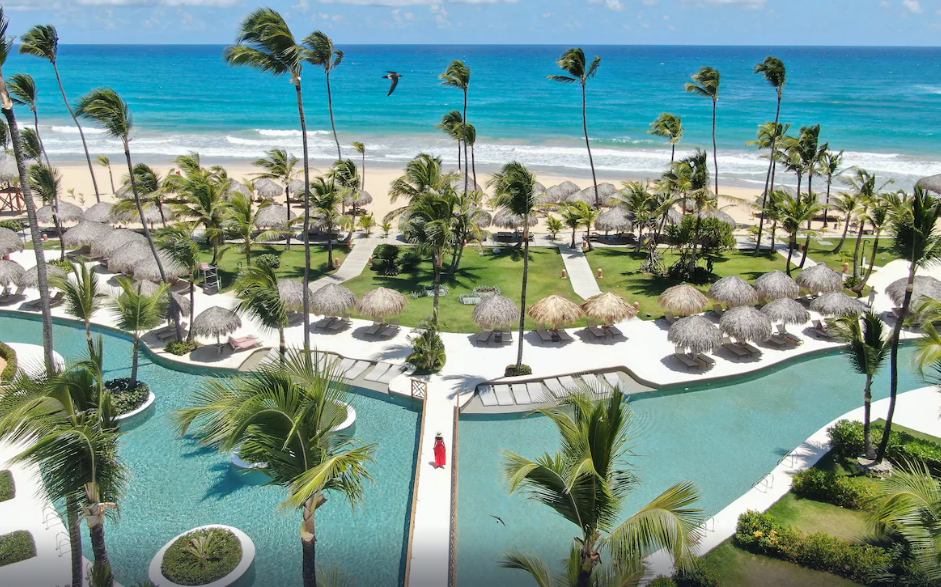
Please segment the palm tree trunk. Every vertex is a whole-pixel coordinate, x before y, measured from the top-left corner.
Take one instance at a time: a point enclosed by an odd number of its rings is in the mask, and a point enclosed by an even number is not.
[[[295,78],[299,117],[302,133],[302,142],[304,173],[304,206],[303,237],[305,253],[305,261],[303,275],[303,309],[303,334],[304,354],[309,357],[310,351],[310,323],[309,314],[306,310],[309,306],[310,263],[311,259],[309,243],[309,227],[310,219],[309,196],[310,183],[308,153],[308,144],[306,130],[306,121],[303,104],[301,82],[299,78]]]
[[[86,334],[87,343],[90,353],[91,357],[94,353],[95,349],[91,330],[90,325],[90,319],[86,316],[84,323]]]
[[[328,98],[328,105],[332,129],[338,153],[338,161],[342,159],[342,154],[337,134],[334,117],[332,102],[332,94],[329,69],[326,73],[326,79]]]
[[[64,102],[79,132],[83,147],[88,167],[92,180],[96,198],[96,202],[100,203],[100,196],[94,171],[83,130],[69,102],[61,80],[56,61],[52,59],[52,63],[59,88]]]
[[[53,218],[59,239],[60,245],[60,260],[65,260],[65,248],[63,236],[63,230],[60,222],[58,218],[58,206],[57,201],[58,199],[56,195],[53,204],[55,209],[54,218]]]
[[[868,268],[866,274],[858,287],[858,291],[861,292],[865,287],[873,271],[875,258],[877,252],[881,230],[880,230],[875,233],[874,243]]]
[[[66,502],[66,514],[68,530],[70,550],[71,576],[71,587],[82,587],[84,574],[83,569],[84,563],[82,549],[82,541],[81,522],[79,516],[79,506],[74,498],[68,498]]]
[[[786,265],[786,271],[787,275],[791,275],[791,262],[794,246],[796,243],[796,233],[789,234],[788,245],[788,255]]]
[[[771,229],[771,249],[772,255],[774,254],[776,233],[777,227],[777,221],[773,221]]]
[[[328,233],[327,238],[328,262],[328,271],[332,271],[334,267],[333,258],[332,232],[332,228],[330,233]]]
[[[112,191],[112,194],[116,191],[113,180],[113,177],[112,170],[109,163],[107,167],[109,175],[109,179]]]
[[[772,180],[772,176],[775,160],[775,154],[776,142],[782,99],[782,94],[779,88],[778,92],[774,131],[770,147],[770,154],[768,171],[766,177],[766,181],[762,197],[762,205],[756,243],[755,256],[759,254],[761,239],[763,228],[765,208],[767,203],[767,197],[770,189],[773,189]]]
[[[303,509],[303,520],[301,536],[302,548],[302,565],[303,587],[318,587],[317,579],[316,558],[315,506],[317,494],[309,498]]]
[[[436,329],[437,328],[438,322],[439,299],[440,295],[440,284],[443,261],[443,250],[435,253],[434,266],[434,288],[433,311],[433,318]]]
[[[473,143],[471,146],[471,165],[473,177],[474,182],[476,187],[477,183],[476,169],[475,150],[475,146]]]
[[[719,191],[718,185],[719,171],[717,161],[717,144],[716,137],[717,115],[717,100],[713,97],[713,119],[712,124],[713,154],[715,174],[714,182],[715,188],[715,194],[717,198]]]
[[[917,266],[913,261],[910,266],[906,289],[901,310],[894,327],[891,341],[890,360],[890,392],[889,405],[883,434],[875,460],[881,463],[885,457],[892,430],[892,426],[898,391],[898,355],[899,341],[903,323],[908,314],[911,299],[914,280]]]
[[[851,217],[851,212],[847,212],[844,222],[844,229],[840,240],[838,244],[831,252],[832,254],[839,253],[844,245],[848,231],[849,226]]]
[[[137,381],[139,357],[139,351],[140,339],[136,330],[135,332],[132,359],[132,366],[131,377],[132,383],[136,388]]]
[[[592,176],[595,199],[595,207],[600,205],[596,175],[591,152],[587,123],[587,86],[584,81],[581,83],[582,89],[583,106],[582,110],[583,118],[583,128]]]
[[[875,452],[872,439],[871,426],[871,411],[872,395],[871,391],[872,375],[867,375],[866,380],[866,384],[864,392],[864,454],[866,458],[871,460],[875,458]]]
[[[464,96],[462,126],[462,136],[464,160],[468,163],[467,143],[466,136],[467,113],[468,93],[465,87],[463,91]],[[466,168],[464,174],[464,193],[462,203],[463,204],[467,197],[469,183],[469,174]]]
[[[459,138],[457,142],[458,160],[458,170],[461,171],[462,169],[462,157],[461,153],[462,149],[461,141]]]
[[[675,163],[674,162],[675,156],[675,143],[672,143],[671,141],[671,164]]]
[[[862,218],[859,219],[860,224],[859,229],[857,233],[856,245],[854,250],[853,265],[853,277],[858,279],[859,275],[858,266],[859,261],[860,249],[865,222]]]
[[[828,226],[828,216],[830,196],[831,189],[832,183],[832,173],[828,172],[827,177],[827,184],[825,200],[825,205],[823,227],[825,230]]]
[[[189,330],[187,334],[187,341],[192,343],[194,335],[192,326],[194,318],[195,306],[195,270],[191,276],[189,291],[190,302],[189,325]]]
[[[522,365],[523,355],[523,345],[526,309],[526,303],[528,280],[529,258],[529,215],[527,214],[525,218],[524,231],[523,262],[523,271],[521,291],[520,316],[518,338],[517,360],[516,365],[517,372],[516,375],[519,375],[519,371]]]
[[[570,248],[574,249],[575,247],[575,240],[577,227],[573,227],[572,230],[572,237],[571,241]]]
[[[90,539],[95,563],[106,566],[110,568],[110,564],[105,541],[104,516],[104,512],[100,505],[93,505],[90,513],[97,512],[97,516],[91,515],[86,518],[88,525]],[[105,587],[111,587],[113,584],[113,575],[110,580]]]
[[[810,243],[811,238],[809,232],[805,238],[802,254],[801,260],[797,268],[803,269],[806,260],[808,255],[808,251]]]
[[[285,251],[289,251],[291,246],[291,233],[289,224],[290,222],[290,191],[287,185],[288,181],[285,181],[285,194],[286,200],[285,204],[286,210],[286,222],[285,226],[286,230],[286,240]]]
[[[46,166],[51,169],[51,165],[46,151],[39,131],[38,116],[38,111],[34,107],[33,111],[34,117],[34,128],[41,150],[46,162]]]

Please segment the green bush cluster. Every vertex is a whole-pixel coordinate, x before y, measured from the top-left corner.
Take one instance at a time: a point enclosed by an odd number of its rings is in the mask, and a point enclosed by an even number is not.
[[[202,345],[195,341],[172,341],[166,344],[164,349],[167,353],[179,356],[183,356],[188,354]]]
[[[518,370],[515,364],[505,367],[505,377],[523,376],[532,374],[532,368],[528,365],[522,364]]]
[[[412,338],[412,353],[407,357],[407,361],[411,363],[420,371],[426,373],[438,372],[446,364],[446,349],[436,329],[432,327],[427,327],[417,331]]]
[[[105,382],[105,387],[111,392],[115,410],[118,415],[122,415],[134,411],[146,402],[150,392],[149,387],[146,383],[138,380],[135,387],[130,378],[119,378],[111,380]]]
[[[422,261],[421,255],[415,251],[406,251],[400,258],[398,262],[399,270],[404,273],[413,274],[417,271]]]
[[[700,559],[696,565],[690,569],[679,571],[674,575],[673,580],[677,587],[718,587],[720,583],[717,572],[710,566]]]
[[[792,491],[796,496],[828,503],[842,507],[857,510],[866,509],[876,496],[875,487],[859,478],[845,476],[815,468],[811,468],[794,475]]]
[[[230,531],[217,528],[210,528],[187,533],[176,540],[166,551],[162,562],[161,571],[164,576],[173,583],[190,586],[205,585],[225,577],[237,567],[242,557],[241,545],[237,537]]]
[[[24,227],[23,223],[18,220],[4,220],[0,222],[0,227],[9,229],[15,232],[21,231]]]
[[[901,431],[893,430],[889,439],[886,455],[889,460],[895,463],[902,463],[915,460],[924,462],[934,474],[941,474],[941,444],[922,439]],[[854,459],[863,454],[864,446],[863,423],[856,421],[841,420],[828,429],[832,452],[842,459]],[[872,424],[873,442],[878,445],[884,435],[884,426],[881,422]]]
[[[32,534],[27,531],[17,531],[12,533],[0,536],[0,567],[8,565],[35,557],[36,555],[36,547]]]
[[[777,522],[770,514],[750,511],[740,516],[735,536],[736,543],[744,549],[754,553],[784,560],[812,569],[832,573],[862,584],[871,585],[884,584],[885,577],[892,564],[892,557],[886,549],[870,545],[857,545],[823,533],[817,533],[806,536],[794,528]]]
[[[647,582],[647,587],[678,587],[676,582],[672,578],[661,575],[657,577],[648,583]]]
[[[11,471],[7,470],[0,471],[0,502],[10,500],[14,498],[16,494],[15,485]]]
[[[280,269],[281,261],[279,256],[272,254],[263,254],[253,259],[254,264],[259,267],[267,267],[273,269]]]
[[[71,272],[73,269],[73,261],[68,258],[63,259],[57,259],[49,261],[47,264],[57,266],[63,269],[67,272]]]
[[[9,382],[15,377],[18,367],[18,363],[16,353],[11,347],[4,343],[0,342],[0,355],[6,362],[6,366],[0,374],[0,382]]]

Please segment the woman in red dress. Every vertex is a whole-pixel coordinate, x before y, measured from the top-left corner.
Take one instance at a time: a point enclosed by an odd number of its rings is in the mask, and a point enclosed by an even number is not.
[[[435,435],[435,443],[433,448],[435,456],[435,468],[442,468],[446,466],[446,448],[444,444],[443,436],[440,432]]]

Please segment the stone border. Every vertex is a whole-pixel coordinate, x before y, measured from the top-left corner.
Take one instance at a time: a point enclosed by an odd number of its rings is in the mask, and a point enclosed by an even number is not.
[[[148,396],[144,403],[136,409],[122,415],[116,417],[115,421],[125,426],[133,426],[141,422],[138,420],[143,420],[146,412],[155,405],[156,397],[152,390],[148,390]]]
[[[198,530],[211,529],[220,529],[229,531],[238,538],[242,551],[242,557],[235,569],[224,577],[216,581],[199,587],[229,587],[236,584],[253,568],[256,554],[255,545],[248,535],[236,528],[224,525],[212,524],[191,529],[175,537],[161,548],[149,564],[148,579],[156,585],[163,587],[184,587],[171,582],[163,574],[161,569],[165,553],[178,539]]]

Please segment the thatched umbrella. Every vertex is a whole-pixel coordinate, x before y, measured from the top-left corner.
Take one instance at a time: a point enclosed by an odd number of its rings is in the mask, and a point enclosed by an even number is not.
[[[296,179],[291,181],[286,185],[290,194],[295,195],[300,194],[304,192],[304,183],[301,179]]]
[[[671,207],[666,214],[666,220],[668,224],[679,224],[682,222],[684,215],[683,213],[676,209]]]
[[[133,231],[125,229],[115,229],[91,244],[91,255],[102,257],[107,257],[123,247],[135,242],[146,244],[146,238],[142,235]]]
[[[565,200],[567,195],[563,189],[559,186],[553,186],[548,188],[545,192],[548,197],[547,201],[550,203],[557,203]]]
[[[941,194],[941,174],[926,177],[919,179],[916,183],[917,186],[929,191]]]
[[[658,297],[658,303],[663,309],[683,315],[697,314],[705,310],[709,304],[708,298],[700,291],[694,287],[684,283],[667,289]]]
[[[536,181],[533,186],[534,190],[534,192],[538,194],[541,193],[546,192],[547,190],[546,186],[540,182]]]
[[[570,181],[564,181],[557,186],[564,197],[568,197],[570,195],[580,191],[581,189],[579,186]]]
[[[775,300],[781,298],[796,298],[799,294],[799,287],[793,279],[780,270],[776,270],[759,277],[755,282],[755,286],[759,296],[768,300]]]
[[[195,336],[211,337],[215,335],[220,353],[222,349],[221,336],[230,334],[242,326],[241,320],[237,314],[231,310],[217,306],[213,306],[205,310],[195,317],[191,326],[191,332]]]
[[[269,205],[258,211],[256,219],[256,226],[260,228],[271,228],[282,229],[287,227],[289,213],[291,219],[297,218],[297,214],[292,211],[289,212],[283,205]]]
[[[474,219],[475,223],[479,228],[484,229],[488,228],[493,223],[493,215],[488,211],[480,209],[476,206],[473,205],[469,207],[474,213]]]
[[[113,204],[106,202],[99,202],[84,211],[84,219],[88,221],[103,223],[108,223],[112,222],[112,214]]]
[[[136,279],[143,281],[145,280],[157,282],[163,280],[158,266],[152,252],[133,267],[133,274]],[[169,280],[174,280],[189,273],[189,268],[178,261],[175,257],[165,250],[158,248],[157,253],[163,269],[165,277]]]
[[[802,305],[792,298],[786,297],[782,297],[768,303],[760,310],[773,322],[777,322],[796,325],[804,324],[810,320],[810,314]]]
[[[379,287],[364,294],[358,302],[356,307],[359,314],[376,319],[384,319],[401,313],[405,308],[408,303],[408,298],[399,292],[388,288]]]
[[[598,191],[599,197],[603,198],[611,198],[619,194],[618,189],[612,184],[608,182],[598,184]]]
[[[176,302],[179,308],[180,314],[187,315],[190,313],[191,306],[189,296],[180,294],[168,290],[167,292]],[[144,295],[151,296],[155,295],[160,286],[154,281],[137,281],[140,292]],[[168,320],[172,319],[168,309]]]
[[[839,292],[843,290],[843,279],[841,274],[833,270],[821,263],[802,271],[796,280],[797,284],[812,293],[833,292]]]
[[[316,314],[321,314],[327,316],[340,316],[353,308],[356,302],[355,294],[347,288],[341,285],[331,283],[315,291],[310,297],[310,301],[311,311]]]
[[[700,218],[714,218],[720,221],[732,225],[733,227],[737,226],[735,220],[728,214],[722,211],[718,210],[705,210],[700,213]]]
[[[303,299],[304,285],[302,281],[291,279],[280,279],[277,284],[280,297],[289,311],[302,311],[303,307]]]
[[[821,295],[812,301],[810,305],[810,309],[821,314],[828,316],[856,316],[865,311],[865,307],[860,301],[849,296],[842,292],[829,292]]]
[[[358,207],[362,207],[367,205],[373,202],[373,198],[369,192],[365,191],[361,191],[357,190],[351,202]]]
[[[688,348],[694,353],[708,352],[722,344],[722,335],[718,327],[707,319],[699,315],[695,315],[680,319],[671,326],[668,335],[668,340],[676,345]]]
[[[63,235],[63,242],[65,246],[75,248],[93,244],[97,240],[104,237],[114,229],[108,225],[87,220],[84,220],[66,231]]]
[[[17,233],[9,229],[0,227],[0,257],[8,255],[12,253],[24,250],[24,242]]]
[[[603,232],[613,231],[624,232],[632,229],[632,223],[630,215],[626,210],[618,207],[613,207],[599,214],[595,222],[595,229]]]
[[[273,199],[281,195],[284,190],[279,184],[268,178],[261,178],[254,183],[254,188],[257,195],[262,198],[267,199]]]
[[[133,198],[133,194],[132,192],[130,183],[127,183],[117,189],[114,193],[115,197],[122,199],[126,199]]]
[[[455,175],[452,185],[456,190],[463,190],[465,183],[465,174],[461,171],[455,170],[451,172]],[[469,192],[470,191],[475,191],[482,192],[484,191],[482,187],[474,181],[472,177],[468,177],[467,182]]]
[[[0,158],[0,182],[6,184],[17,183],[19,180],[18,168],[14,157],[8,153],[4,153]]]
[[[25,271],[18,284],[21,287],[38,288],[39,284],[38,277],[38,266],[34,266]],[[46,263],[47,281],[51,282],[57,280],[67,278],[67,272],[62,266]]]
[[[230,180],[230,184],[227,193],[229,194],[240,193],[248,197],[252,196],[251,192],[246,185],[238,181],[234,180]]]
[[[0,285],[2,285],[5,291],[12,285],[18,285],[23,278],[25,271],[19,264],[13,261],[5,260],[0,260]]]
[[[149,246],[146,242],[133,242],[119,248],[112,253],[108,260],[108,268],[110,272],[132,274],[137,264],[152,256],[152,252]]]
[[[484,296],[473,312],[473,321],[483,328],[496,329],[501,328],[519,321],[520,316],[518,307],[514,301],[502,295],[495,294]]]
[[[758,303],[758,294],[755,288],[737,276],[731,275],[720,279],[713,284],[709,291],[709,296],[720,302],[728,304],[730,307],[741,306],[751,306]]]
[[[913,288],[910,306],[914,308],[919,306],[928,298],[937,300],[941,300],[941,281],[929,276],[915,276],[913,284]],[[893,282],[885,288],[885,292],[892,300],[895,305],[900,307],[903,303],[905,293],[907,286],[907,278],[902,278]]]
[[[542,323],[551,325],[554,329],[561,325],[572,323],[580,319],[584,314],[581,308],[573,302],[567,299],[557,295],[551,295],[531,305],[528,311],[528,315],[536,321]]]
[[[492,224],[499,227],[517,230],[522,228],[524,224],[524,217],[520,215],[513,213],[509,209],[503,208],[496,213],[492,220]],[[529,226],[532,227],[538,223],[538,219],[534,213],[529,216]]]
[[[732,308],[723,314],[720,320],[720,331],[738,340],[762,342],[769,339],[772,334],[772,326],[770,318],[765,314],[750,305]]]
[[[588,317],[597,320],[606,325],[617,323],[627,318],[632,318],[638,315],[637,309],[623,298],[611,292],[605,292],[591,297],[581,304],[582,309]]]
[[[81,208],[71,203],[60,201],[58,204],[58,211],[57,215],[60,223],[76,222],[82,219],[84,213]],[[37,210],[36,214],[38,222],[45,224],[50,224],[54,223],[53,214],[54,216],[54,209],[52,205],[45,205]]]

